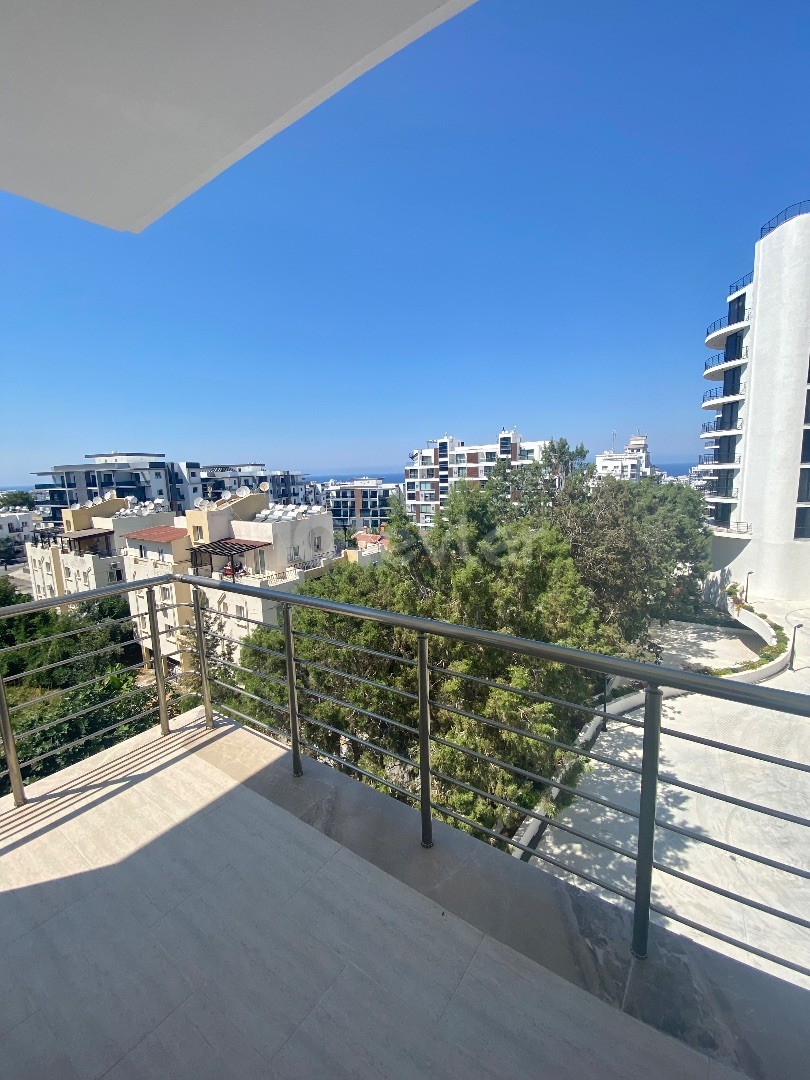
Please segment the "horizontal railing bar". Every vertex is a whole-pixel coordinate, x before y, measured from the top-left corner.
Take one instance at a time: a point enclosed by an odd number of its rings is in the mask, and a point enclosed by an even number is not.
[[[551,696],[545,695],[538,692],[512,686],[505,683],[455,671],[435,665],[428,665],[429,670],[448,678],[459,678],[465,681],[504,691],[536,701],[558,705],[568,710],[576,711],[599,717],[604,716],[604,710],[588,706],[577,704]]]
[[[768,952],[753,945],[707,927],[695,921],[674,912],[655,903],[650,903],[650,910],[723,942],[776,964],[810,977],[810,969],[794,962]]]
[[[431,706],[487,725],[555,747],[582,757],[601,762],[631,773],[641,774],[641,768],[568,744],[538,734],[525,729],[521,729],[469,712],[465,710],[436,701],[431,698],[430,702]]]
[[[241,694],[268,706],[285,715],[289,715],[289,711],[287,707],[281,706],[259,695],[257,695],[242,688],[215,678],[209,675],[209,681],[224,688]],[[218,708],[220,703],[215,703]]]
[[[256,725],[279,736],[283,740],[289,743],[289,733],[285,733],[282,729],[278,729],[264,721],[262,721],[243,713],[232,706],[222,703],[218,703],[216,708],[232,713],[246,723],[252,725]]]
[[[701,736],[695,735],[662,726],[661,733],[676,738],[756,760],[804,772],[810,772],[810,765],[782,758],[741,747],[737,747]]]
[[[583,791],[579,788],[570,786],[559,780],[545,776],[481,753],[437,735],[431,734],[431,741],[462,753],[484,763],[493,765],[504,770],[524,777],[538,783],[561,790],[619,813],[638,819],[639,812],[621,806],[603,798]]]
[[[117,643],[84,653],[80,653],[64,659],[19,673],[5,678],[6,685],[33,675],[58,668],[96,656],[105,654],[118,649],[123,649],[136,643],[134,639],[120,643]],[[40,639],[43,643],[48,639]]]
[[[497,832],[441,804],[431,801],[431,806],[437,811],[445,814],[493,838],[497,841],[519,849],[531,856],[555,866],[560,869],[632,902],[634,901],[634,894],[596,878],[582,871],[576,870],[548,855],[538,851],[516,840],[508,838]]]
[[[241,648],[248,648],[266,655],[274,656],[283,659],[284,655],[283,651],[269,649],[252,643],[247,640],[242,640],[236,639],[228,635],[219,634],[209,630],[210,635],[219,640],[231,643]]]
[[[770,816],[796,824],[810,827],[810,820],[795,815],[758,804],[749,802],[727,794],[704,788],[665,774],[659,773],[658,779],[660,783],[666,783],[711,798]]]
[[[295,663],[323,672],[339,676],[360,684],[395,694],[412,701],[418,701],[418,695],[380,682],[342,671],[323,664],[296,656]]]
[[[94,631],[104,630],[110,627],[132,621],[136,617],[131,614],[114,619],[105,619],[96,623],[51,635],[45,638],[34,638],[7,646],[0,649],[0,656],[16,650],[37,646],[41,646],[46,643]]]
[[[64,752],[83,743],[108,733],[126,724],[134,722],[150,714],[158,711],[160,706],[156,705],[140,713],[117,722],[112,725],[86,735],[45,753],[20,763],[20,769],[36,764],[41,761]]]
[[[715,677],[647,663],[532,640],[511,635],[373,608],[240,584],[197,578],[191,575],[175,575],[175,580],[242,595],[264,597],[279,603],[308,608],[461,641],[552,661],[573,667],[621,677],[655,686],[670,686],[690,692],[803,716],[810,717],[810,696],[780,689],[719,679]]]
[[[376,721],[385,723],[405,731],[418,737],[419,730],[401,722],[396,721],[339,698],[312,690],[299,684],[297,688],[299,692],[315,698],[359,713]]]
[[[466,782],[431,768],[431,776],[444,781],[454,786],[459,787],[488,801],[512,810],[524,816],[528,816],[552,826],[588,842],[593,843],[614,853],[630,859],[635,862],[637,858],[636,854],[607,841],[603,841],[591,835],[582,833],[577,830],[543,814],[535,809],[526,808],[507,799],[488,793]]]
[[[19,615],[25,615],[71,604],[84,603],[116,595],[121,595],[158,585],[169,584],[182,578],[178,575],[168,573],[151,578],[140,579],[132,582],[118,582],[114,584],[78,593],[63,594],[53,597],[48,597],[19,604],[0,607],[0,619],[10,618]]]
[[[810,920],[789,913],[762,903],[749,897],[744,896],[688,874],[671,866],[654,861],[653,866],[656,870],[710,892],[782,920],[810,929]]]
[[[153,689],[153,687],[137,687],[132,690],[101,702],[70,713],[33,728],[21,730],[15,730],[15,741],[19,742],[26,738],[45,732],[61,724],[89,714],[105,707]]]
[[[372,751],[392,758],[417,770],[419,765],[410,758],[386,749],[371,741],[338,728],[299,712],[299,718],[304,721],[364,746]]]
[[[26,702],[18,704],[8,709],[10,715],[21,710],[35,708],[68,693],[87,687],[108,678],[147,667],[144,660],[136,664],[127,667],[111,669],[90,680],[86,680],[38,697]]]
[[[347,767],[372,780],[381,783],[405,797],[418,802],[418,796],[404,788],[351,762],[337,756],[302,738],[301,745],[315,752],[316,756],[321,756],[341,766]]]
[[[342,648],[352,651],[359,651],[366,655],[370,655],[400,663],[404,665],[413,667],[417,666],[415,660],[382,651],[372,649],[323,635],[319,635],[293,630],[294,636],[309,640]]]
[[[658,818],[654,821],[657,828],[673,832],[686,837],[730,853],[742,858],[755,862],[794,876],[810,879],[810,872],[730,844],[710,836],[701,834]]]
[[[233,670],[237,670],[254,677],[286,687],[286,680],[273,674],[260,672],[243,666],[219,657],[209,657],[209,664],[216,665],[221,665]],[[192,650],[196,653],[196,649]]]

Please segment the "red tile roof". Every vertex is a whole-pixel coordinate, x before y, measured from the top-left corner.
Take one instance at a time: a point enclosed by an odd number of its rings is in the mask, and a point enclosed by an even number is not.
[[[186,529],[166,526],[156,526],[126,534],[125,538],[129,540],[135,540],[160,543],[170,543],[188,536]]]

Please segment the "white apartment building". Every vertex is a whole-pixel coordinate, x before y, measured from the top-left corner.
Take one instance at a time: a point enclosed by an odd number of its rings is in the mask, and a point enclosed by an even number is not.
[[[392,501],[397,497],[401,497],[403,489],[401,484],[386,481],[381,477],[361,477],[346,481],[330,480],[322,486],[324,501],[331,511],[336,527],[345,531],[361,529],[378,530],[389,519]]]
[[[525,441],[516,430],[503,429],[494,443],[469,445],[448,435],[429,441],[426,447],[412,451],[405,473],[405,502],[408,513],[421,529],[429,528],[433,523],[437,508],[442,506],[455,483],[462,481],[484,484],[499,460],[504,460],[515,466],[521,466],[541,459],[547,440]]]
[[[698,466],[707,478],[706,495],[714,535],[712,548],[715,579],[723,586],[733,581],[743,583],[750,573],[757,595],[789,600],[810,598],[810,256],[810,200],[788,208],[763,226],[754,251],[754,270],[728,287],[728,313],[707,328],[705,342],[714,354],[705,362],[704,377],[715,385],[703,394],[703,408],[714,414],[703,426],[704,451]]]
[[[22,507],[10,507],[0,510],[0,538],[10,538],[21,545],[33,538],[35,530],[41,522],[40,514]]]
[[[604,451],[596,456],[594,476],[597,480],[611,475],[618,479],[637,480],[655,475],[659,472],[652,463],[646,434],[639,434],[630,437],[624,450],[620,452],[613,449]]]
[[[233,497],[228,494],[214,503],[203,500],[183,518],[177,518],[172,526],[138,528],[125,537],[124,561],[127,582],[171,572],[294,592],[301,580],[321,576],[335,558],[332,516],[325,507],[286,506],[270,503],[266,490]],[[243,640],[258,624],[277,625],[277,603],[269,597],[242,597],[203,588],[203,594],[221,632],[234,643]],[[163,654],[171,667],[180,663],[180,630],[192,624],[190,587],[179,583],[161,587],[158,618]],[[147,658],[152,652],[145,597],[129,593],[130,608],[136,617],[136,628]]]
[[[25,547],[34,599],[91,590],[124,580],[125,570],[122,555],[125,534],[133,530],[135,523],[148,519],[148,524],[174,524],[174,513],[153,504],[134,504],[134,499],[102,498],[97,499],[61,512],[62,526],[60,531],[52,525],[36,531]]]

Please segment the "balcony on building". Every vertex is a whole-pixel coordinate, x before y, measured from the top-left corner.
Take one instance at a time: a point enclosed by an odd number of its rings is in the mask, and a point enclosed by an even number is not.
[[[750,324],[752,310],[747,293],[743,292],[729,300],[727,314],[711,323],[706,330],[705,343],[707,347],[715,349],[724,347],[728,338],[747,329]]]
[[[704,422],[701,429],[701,439],[713,439],[723,436],[734,436],[741,433],[743,426],[743,422],[741,418],[727,420],[723,418],[718,418],[712,421]]]
[[[740,401],[745,397],[747,385],[745,382],[741,382],[736,388],[721,386],[710,389],[704,392],[702,400],[702,408],[707,409],[717,409],[728,403],[736,401]]]

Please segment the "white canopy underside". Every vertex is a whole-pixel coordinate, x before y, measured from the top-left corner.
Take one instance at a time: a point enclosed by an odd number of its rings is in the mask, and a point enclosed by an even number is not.
[[[140,231],[209,180],[379,62],[471,4],[474,0],[5,0],[0,6],[0,188],[118,230]]]

